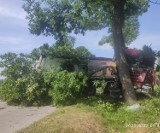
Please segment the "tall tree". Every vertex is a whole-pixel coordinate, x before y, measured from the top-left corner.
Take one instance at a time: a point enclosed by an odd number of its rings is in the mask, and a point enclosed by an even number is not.
[[[111,34],[113,38],[113,45],[117,64],[120,77],[120,80],[122,84],[123,92],[125,100],[128,104],[132,104],[136,102],[136,98],[132,83],[131,83],[128,66],[125,58],[124,51],[125,44],[124,41],[123,29],[125,20],[129,20],[130,17],[138,18],[138,16],[147,11],[148,4],[148,0],[25,0],[24,9],[28,14],[27,19],[29,19],[29,26],[31,33],[38,35],[42,34],[47,35],[53,35],[57,39],[61,41],[68,37],[70,33],[74,32],[75,34],[80,33],[84,34],[88,30],[98,30],[107,27],[109,27]]]
[[[124,24],[122,30],[123,35],[124,39],[125,46],[126,45],[130,45],[131,42],[136,39],[139,34],[139,24],[137,16],[132,16],[130,17],[126,19],[125,18]],[[114,44],[112,33],[112,29],[110,28],[109,27],[108,34],[110,35],[105,36],[104,35],[100,41],[99,40],[99,45],[103,45],[107,43],[108,44],[110,44],[113,48]]]

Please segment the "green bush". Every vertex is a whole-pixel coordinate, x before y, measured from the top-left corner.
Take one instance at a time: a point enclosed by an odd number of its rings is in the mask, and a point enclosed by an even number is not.
[[[74,64],[78,65],[80,70],[87,65],[87,57],[91,56],[90,52],[84,47],[79,47],[75,50],[72,45],[67,45],[61,46],[57,45],[50,47],[46,44],[39,48],[40,49],[35,49],[30,55],[22,54],[16,54],[10,52],[0,56],[0,67],[4,68],[0,74],[5,77],[4,81],[0,86],[0,98],[10,103],[28,105],[39,105],[48,102],[52,99],[54,104],[68,104],[76,100],[76,98],[83,96],[87,82],[87,77],[81,72],[74,72]],[[49,71],[39,70],[38,71],[34,70],[35,60],[38,59],[40,53],[47,57],[49,56],[54,57],[67,58],[67,59],[62,66],[62,71],[57,72],[56,70]]]
[[[84,75],[83,72],[69,72],[65,70],[63,71],[57,72],[53,72],[49,71],[44,74],[45,80],[48,85],[50,85],[49,94],[52,98],[52,101],[54,105],[61,104],[71,104],[75,102],[77,98],[79,98],[83,96],[85,91],[85,89],[87,86],[87,76]]]
[[[30,56],[24,54],[20,54],[18,55],[14,53],[7,53],[3,55],[0,55],[0,67],[4,68],[2,72],[1,71],[1,75],[5,77],[4,81],[3,82],[0,87],[0,98],[8,102],[9,103],[15,104],[32,105],[38,105],[43,104],[49,100],[48,92],[48,88],[45,83],[44,80],[43,75],[43,71],[38,71],[34,70],[33,66],[34,62]]]
[[[0,79],[0,85],[3,83],[3,79]]]
[[[93,85],[96,89],[96,92],[100,94],[102,94],[104,91],[106,87],[107,83],[105,80],[95,80],[93,81]]]
[[[17,93],[18,95],[17,91],[16,86],[14,81],[8,78],[9,79],[5,79],[1,85],[0,88],[0,97],[2,100],[11,101],[19,98],[18,97]]]
[[[8,102],[9,103],[14,104],[31,105],[39,105],[44,104],[47,102],[49,102],[48,90],[46,85],[44,82],[43,75],[42,77],[42,72],[33,71],[28,74],[29,75],[24,75],[24,76],[19,78],[15,80],[8,78],[5,79],[0,87],[0,98]]]

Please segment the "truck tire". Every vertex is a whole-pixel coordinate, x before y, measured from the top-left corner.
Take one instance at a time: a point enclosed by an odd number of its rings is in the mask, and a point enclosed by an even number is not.
[[[110,82],[112,83],[108,83],[108,87],[110,94],[111,97],[114,98],[120,98],[121,94],[122,94],[120,84],[119,86],[118,82]]]

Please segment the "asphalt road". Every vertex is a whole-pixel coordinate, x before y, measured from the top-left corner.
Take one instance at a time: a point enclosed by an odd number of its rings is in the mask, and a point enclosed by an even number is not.
[[[40,119],[54,111],[57,108],[49,106],[37,107],[26,107],[12,106],[8,106],[5,102],[1,101],[0,102],[0,133],[14,133],[19,130],[28,126],[35,121],[39,120]]]

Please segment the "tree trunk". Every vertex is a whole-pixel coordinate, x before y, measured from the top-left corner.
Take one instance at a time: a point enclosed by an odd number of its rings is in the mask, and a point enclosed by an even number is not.
[[[122,29],[124,21],[124,17],[123,8],[124,5],[120,5],[124,3],[119,3],[118,5],[116,4],[114,9],[116,10],[114,16],[112,20],[112,31],[114,43],[114,48],[116,61],[118,69],[120,79],[122,86],[122,91],[124,96],[124,100],[130,105],[136,103],[136,96],[131,80],[128,65],[124,54],[124,50],[125,46],[123,36]],[[124,0],[120,1],[122,2]]]

